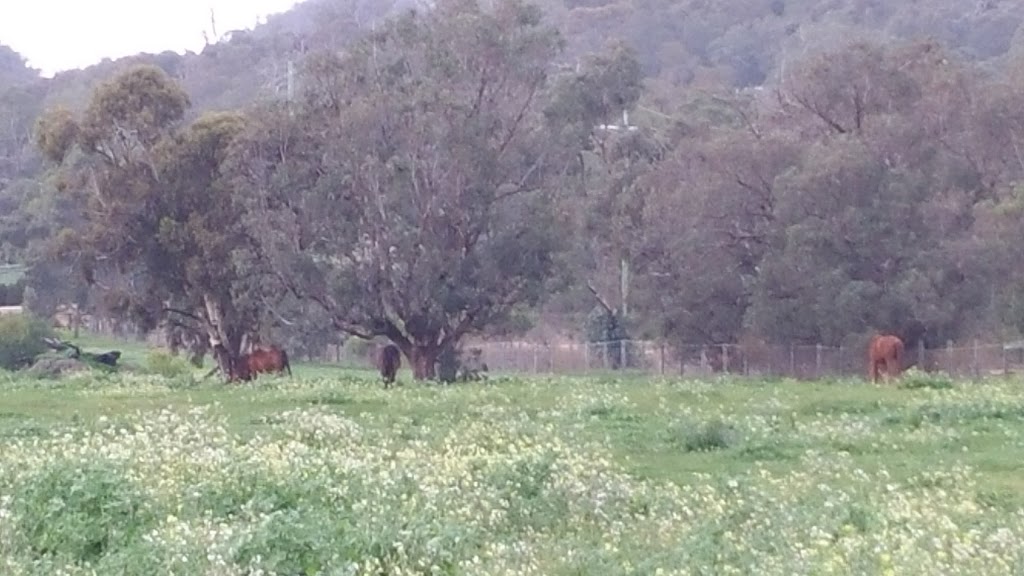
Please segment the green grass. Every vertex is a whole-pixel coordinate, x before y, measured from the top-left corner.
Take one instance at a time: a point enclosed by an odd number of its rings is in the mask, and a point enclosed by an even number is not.
[[[85,374],[59,381],[0,375],[0,515],[15,519],[0,531],[0,554],[28,573],[85,570],[86,563],[102,573],[236,573],[248,566],[279,573],[321,573],[353,561],[353,573],[370,573],[380,567],[443,574],[592,574],[715,573],[1011,573],[1024,567],[1017,542],[1024,536],[1024,401],[1022,381],[952,382],[913,374],[903,386],[875,386],[858,380],[821,382],[723,380],[703,381],[604,375],[587,378],[500,376],[485,382],[446,387],[413,383],[405,373],[400,387],[384,391],[373,372],[298,364],[295,377],[265,377],[242,386],[149,375]],[[89,338],[86,348],[118,348],[144,364],[146,348]]]

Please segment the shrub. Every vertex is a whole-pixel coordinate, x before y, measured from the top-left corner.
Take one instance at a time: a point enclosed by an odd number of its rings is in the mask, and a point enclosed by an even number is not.
[[[156,374],[169,378],[174,378],[192,374],[192,368],[189,362],[182,358],[176,357],[163,350],[150,350],[147,355],[147,370],[152,373]]]
[[[57,461],[29,477],[15,492],[13,500],[18,535],[37,557],[52,556],[77,562],[94,562],[109,553],[121,550],[145,533],[155,522],[149,501],[142,490],[111,464],[99,461],[89,462]]]
[[[735,433],[733,427],[720,420],[715,419],[688,431],[683,435],[681,444],[685,452],[706,452],[728,448],[733,444]]]
[[[27,313],[20,314],[0,316],[0,367],[10,370],[16,370],[32,364],[36,357],[48,350],[41,338],[54,336],[53,330],[46,322]]]
[[[0,283],[0,306],[15,306],[22,305],[24,301],[24,297],[26,286],[23,278],[12,284],[4,284]]]
[[[941,390],[954,388],[953,380],[946,374],[940,372],[936,373],[929,373],[923,372],[915,368],[911,368],[903,373],[899,386],[905,389],[918,389],[925,388]]]

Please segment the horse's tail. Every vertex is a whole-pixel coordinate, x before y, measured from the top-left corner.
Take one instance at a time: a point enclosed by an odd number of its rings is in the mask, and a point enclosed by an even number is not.
[[[292,376],[292,371],[291,371],[289,359],[286,351],[282,349],[281,351],[282,361],[283,368],[286,369],[289,376]]]

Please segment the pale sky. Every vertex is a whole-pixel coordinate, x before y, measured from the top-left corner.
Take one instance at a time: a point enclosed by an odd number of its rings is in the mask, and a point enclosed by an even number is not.
[[[48,77],[59,71],[88,66],[108,57],[113,59],[142,52],[158,53],[168,49],[181,53],[188,49],[198,52],[204,46],[203,31],[207,32],[212,43],[210,9],[214,11],[218,36],[233,30],[251,28],[268,14],[284,12],[300,0],[0,0],[0,43],[8,45],[27,59],[30,66],[41,70],[43,75]]]

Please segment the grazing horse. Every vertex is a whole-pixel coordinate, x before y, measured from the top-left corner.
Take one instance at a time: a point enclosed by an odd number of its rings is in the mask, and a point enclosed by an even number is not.
[[[890,377],[899,377],[902,369],[904,350],[904,342],[895,335],[875,335],[871,340],[869,346],[869,377],[873,382],[877,382],[880,374],[879,369],[884,365],[885,371],[882,377],[886,380]]]
[[[251,380],[261,373],[283,373],[287,370],[288,376],[292,375],[290,364],[287,354],[284,350],[275,346],[255,348],[250,354],[244,354],[239,357],[232,367],[231,380]]]
[[[401,353],[398,347],[393,344],[388,344],[378,351],[377,366],[383,379],[385,388],[388,388],[391,384],[395,382],[397,372],[401,364]]]

